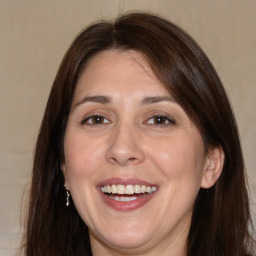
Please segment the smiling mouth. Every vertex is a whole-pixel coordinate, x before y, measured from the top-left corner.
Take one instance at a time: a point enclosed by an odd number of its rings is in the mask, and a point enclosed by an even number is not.
[[[136,200],[147,196],[157,191],[157,187],[155,186],[150,186],[135,184],[137,185],[128,184],[130,185],[126,185],[116,184],[118,185],[113,184],[112,185],[108,185],[102,186],[100,188],[101,192],[105,194],[108,197],[113,200],[121,202],[128,202]]]

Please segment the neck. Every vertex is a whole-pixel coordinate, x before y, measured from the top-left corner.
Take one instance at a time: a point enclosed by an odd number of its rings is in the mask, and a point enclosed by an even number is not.
[[[145,256],[153,256],[157,255],[162,256],[186,256],[186,247],[180,248],[175,247],[174,245],[170,245],[169,247],[164,249],[164,250],[159,251],[159,248],[153,248],[149,251],[146,249],[144,250],[140,248],[132,249],[124,249],[126,248],[120,249],[121,248],[102,247],[92,246],[92,255],[95,256]]]

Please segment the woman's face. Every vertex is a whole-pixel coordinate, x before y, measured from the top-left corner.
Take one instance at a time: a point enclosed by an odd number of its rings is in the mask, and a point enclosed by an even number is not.
[[[147,63],[141,55],[133,51],[124,51],[110,50],[98,54],[90,60],[78,82],[67,126],[64,143],[65,162],[62,167],[66,180],[66,185],[70,192],[76,208],[82,218],[89,228],[91,242],[93,251],[101,251],[100,255],[108,255],[106,250],[141,252],[151,251],[152,255],[162,255],[159,251],[177,250],[177,254],[184,248],[191,220],[191,216],[195,199],[202,183],[205,178],[205,173],[210,164],[208,157],[205,153],[204,147],[200,133],[183,110],[167,92],[161,83],[157,79]]]

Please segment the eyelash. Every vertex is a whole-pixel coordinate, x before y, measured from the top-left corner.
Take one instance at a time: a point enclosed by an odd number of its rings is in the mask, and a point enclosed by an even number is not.
[[[86,118],[82,120],[81,124],[84,125],[82,124],[91,125],[104,125],[102,124],[110,123],[110,121],[103,116],[101,115],[91,115],[93,116],[86,117]],[[96,118],[98,118],[99,121],[99,118],[101,122],[103,119],[103,123],[101,123],[96,121],[96,123],[93,123],[93,118],[95,122]],[[104,119],[108,121],[106,123],[104,120]],[[90,122],[88,121],[91,120]]]
[[[151,125],[163,126],[174,125],[176,124],[176,121],[173,119],[169,117],[164,115],[161,115],[157,114],[159,115],[154,115],[145,121],[147,122]],[[159,123],[149,123],[150,120],[159,121],[161,122]],[[160,123],[163,122],[165,123]]]
[[[142,123],[152,126],[162,126],[175,125],[176,123],[176,121],[168,116],[158,114],[152,116],[144,122]],[[108,119],[101,115],[91,115],[91,116],[84,118],[81,122],[82,125],[97,125],[95,126],[103,125],[111,123]],[[153,124],[151,121],[151,123],[148,121],[153,120]],[[160,123],[154,123],[154,121],[158,122]]]

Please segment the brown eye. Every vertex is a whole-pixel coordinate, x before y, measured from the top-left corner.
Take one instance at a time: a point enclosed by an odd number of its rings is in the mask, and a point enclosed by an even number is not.
[[[94,115],[89,117],[88,117],[82,121],[82,124],[96,125],[107,124],[105,123],[109,123],[111,122],[104,117],[99,115]]]
[[[151,125],[162,125],[175,124],[175,121],[170,118],[166,116],[158,115],[156,115],[154,116],[149,119],[148,119],[147,123]]]
[[[153,117],[155,118],[153,119],[155,124],[164,124],[167,122],[165,121],[169,121],[164,117],[160,116],[155,116],[157,117]]]

